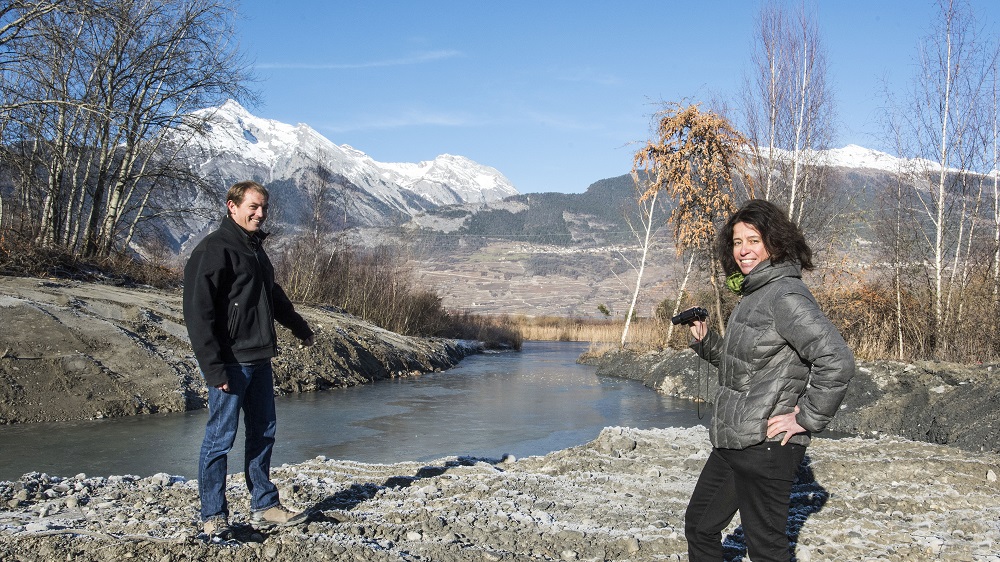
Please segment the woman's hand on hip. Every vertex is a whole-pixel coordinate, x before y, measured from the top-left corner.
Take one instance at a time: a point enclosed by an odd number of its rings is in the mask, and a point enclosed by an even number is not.
[[[797,423],[796,416],[800,410],[799,406],[795,406],[794,411],[790,413],[775,416],[768,419],[767,428],[767,437],[770,438],[785,433],[780,445],[785,445],[793,435],[808,431]]]

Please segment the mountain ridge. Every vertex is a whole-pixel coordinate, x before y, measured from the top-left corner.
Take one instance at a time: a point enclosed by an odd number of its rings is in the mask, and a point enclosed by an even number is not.
[[[450,153],[416,163],[380,163],[349,145],[336,145],[304,124],[290,125],[255,117],[234,102],[217,109],[208,142],[192,145],[192,160],[203,174],[215,174],[221,185],[244,179],[257,179],[268,186],[278,202],[271,223],[285,232],[275,239],[279,245],[306,226],[317,204],[322,206],[328,232],[341,232],[358,245],[388,245],[406,249],[418,282],[437,291],[447,308],[489,313],[595,316],[598,302],[620,315],[632,292],[627,280],[638,257],[635,226],[640,224],[635,185],[628,173],[595,181],[582,193],[516,193],[499,171]],[[812,209],[838,209],[853,224],[832,223],[845,231],[826,234],[827,222],[817,220],[807,232],[826,241],[835,235],[850,244],[871,234],[853,228],[856,218],[874,208],[875,195],[892,183],[895,172],[918,165],[929,171],[926,162],[906,160],[853,144],[842,148],[803,155],[813,164],[820,157],[826,161],[831,194],[813,194]],[[657,212],[657,230],[643,282],[641,315],[650,314],[656,302],[677,292],[676,255],[666,222],[669,206]],[[180,259],[218,220],[188,218],[178,253]],[[316,186],[328,179],[334,190],[317,196]],[[215,194],[210,205],[221,217],[221,194]],[[316,171],[321,168],[329,173],[326,180]],[[777,151],[776,156],[787,158],[789,153]]]
[[[280,200],[272,221],[295,230],[304,227],[309,220],[319,220],[334,230],[364,227],[393,226],[420,212],[451,204],[487,204],[518,193],[512,183],[499,171],[462,156],[445,154],[417,163],[382,163],[348,144],[338,145],[304,123],[293,125],[255,116],[234,100],[193,112],[189,118],[194,127],[172,134],[170,144],[195,175],[204,179],[205,188],[182,187],[178,192],[162,195],[157,204],[163,208],[188,210],[156,221],[164,235],[163,240],[172,251],[183,256],[212,228],[223,213],[223,189],[238,181],[255,180],[269,188]]]
[[[227,184],[244,179],[258,179],[264,184],[286,180],[302,184],[322,182],[324,175],[341,184],[342,188],[363,193],[354,210],[351,224],[373,226],[386,222],[372,200],[376,200],[396,213],[408,215],[442,205],[470,202],[488,202],[519,193],[512,183],[497,170],[464,157],[447,154],[419,163],[382,163],[350,145],[338,145],[304,123],[293,125],[255,116],[234,100],[230,100],[219,106],[196,111],[191,115],[201,123],[202,134],[175,136],[174,142],[181,147],[181,156],[189,161],[192,168],[199,176],[218,178]]]

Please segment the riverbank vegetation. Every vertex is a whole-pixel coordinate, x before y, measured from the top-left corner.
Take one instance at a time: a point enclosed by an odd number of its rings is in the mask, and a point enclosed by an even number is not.
[[[418,286],[400,248],[383,245],[369,248],[349,245],[338,239],[332,243],[311,233],[298,237],[272,256],[278,281],[293,301],[336,306],[375,325],[405,335],[480,340],[489,348],[520,349],[523,336],[506,318],[481,316],[447,310],[443,305],[441,297],[431,288]]]
[[[106,283],[117,285],[144,285],[162,289],[180,288],[182,277],[180,271],[162,264],[118,252],[100,256],[85,256],[58,246],[48,246],[13,235],[0,237],[0,275],[19,277],[53,278]]]
[[[384,248],[371,251],[342,247],[325,252],[300,253],[301,248],[293,245],[275,255],[276,276],[293,301],[338,308],[382,328],[405,335],[424,337],[441,337],[482,341],[487,348],[520,349],[523,338],[517,328],[506,318],[475,315],[445,310],[438,295],[431,290],[417,287],[394,251]],[[46,247],[28,240],[6,237],[0,241],[0,275],[63,279],[124,285],[147,286],[163,289],[178,289],[182,283],[182,270],[122,253],[87,257],[56,247]]]
[[[523,315],[504,315],[495,317],[498,321],[505,322],[522,335],[524,340],[575,342],[586,342],[591,344],[591,352],[598,352],[619,348],[622,329],[622,319],[545,316],[534,317]],[[664,327],[662,321],[656,318],[637,318],[632,318],[627,347],[632,350],[647,351],[662,349],[666,344]]]

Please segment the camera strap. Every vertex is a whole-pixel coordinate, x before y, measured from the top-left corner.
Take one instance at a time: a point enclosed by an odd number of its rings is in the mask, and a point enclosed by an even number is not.
[[[698,357],[698,369],[696,385],[696,393],[697,415],[699,420],[703,419],[704,415],[701,410],[701,405],[706,402],[708,389],[707,374],[703,366],[707,364],[707,361]],[[702,382],[704,381],[705,390],[703,394],[702,390]]]

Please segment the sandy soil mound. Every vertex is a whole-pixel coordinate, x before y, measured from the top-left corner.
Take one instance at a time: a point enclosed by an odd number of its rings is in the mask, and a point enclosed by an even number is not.
[[[289,505],[314,511],[312,522],[297,528],[257,532],[246,526],[247,495],[240,475],[233,477],[230,496],[241,542],[209,543],[199,532],[196,482],[163,475],[146,478],[58,478],[33,473],[16,482],[0,483],[0,559],[7,560],[304,560],[589,560],[642,561],[687,559],[682,512],[710,448],[705,428],[645,430],[608,428],[592,443],[539,457],[493,459],[447,458],[428,464],[372,465],[321,458],[274,469],[274,477]],[[913,560],[1000,561],[1000,489],[996,481],[1000,460],[995,454],[971,454],[953,448],[898,439],[816,439],[799,474],[788,524],[798,561],[843,560]],[[746,552],[737,519],[726,533],[727,558],[734,561]]]
[[[195,409],[205,406],[206,388],[191,351],[183,321],[181,295],[175,292],[69,281],[0,277],[0,400],[0,424],[7,423],[87,419]],[[317,333],[316,346],[301,349],[289,331],[279,328],[280,356],[274,360],[276,390],[279,394],[341,387],[387,378],[446,369],[456,364],[463,356],[476,351],[475,346],[452,340],[413,338],[391,333],[336,310],[302,306],[298,308]]]

